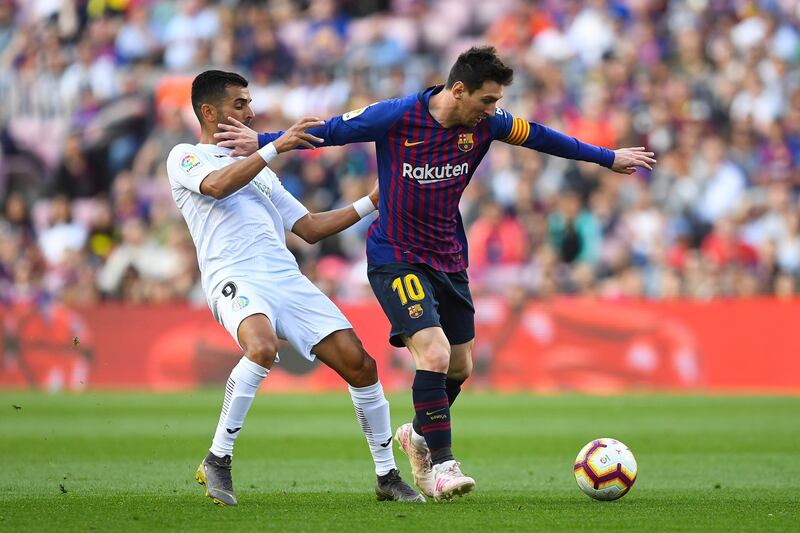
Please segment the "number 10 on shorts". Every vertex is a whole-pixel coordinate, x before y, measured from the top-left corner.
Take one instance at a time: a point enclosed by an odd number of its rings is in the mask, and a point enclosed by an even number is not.
[[[424,290],[416,274],[411,273],[404,276],[395,278],[392,282],[392,290],[398,294],[401,305],[406,305],[409,300],[414,301],[424,300],[425,296]]]

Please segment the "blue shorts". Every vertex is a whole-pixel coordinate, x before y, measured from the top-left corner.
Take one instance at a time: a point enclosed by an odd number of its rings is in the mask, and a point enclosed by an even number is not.
[[[431,327],[441,327],[452,345],[466,343],[475,337],[474,316],[474,307],[468,284],[468,277],[466,271],[451,273],[437,271],[424,264],[390,263],[378,265],[371,265],[368,270],[368,278],[373,291],[391,325],[390,342],[393,346],[404,347],[403,336],[409,337],[418,331]]]

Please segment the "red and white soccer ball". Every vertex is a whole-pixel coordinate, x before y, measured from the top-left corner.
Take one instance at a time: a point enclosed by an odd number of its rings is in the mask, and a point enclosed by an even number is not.
[[[637,477],[637,463],[630,449],[624,444],[614,439],[608,438],[600,438],[590,442],[583,447],[576,458],[574,466],[574,475],[580,489],[589,496],[598,500],[615,500],[625,495],[633,485]]]

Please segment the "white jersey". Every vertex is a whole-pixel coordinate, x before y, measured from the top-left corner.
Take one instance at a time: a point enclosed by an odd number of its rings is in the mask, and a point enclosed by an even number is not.
[[[231,278],[244,278],[277,279],[301,274],[296,261],[286,246],[284,229],[290,230],[297,221],[308,213],[307,209],[289,193],[284,188],[275,174],[268,168],[264,168],[249,184],[227,197],[219,200],[200,193],[200,184],[208,174],[233,163],[241,158],[229,156],[232,150],[209,144],[184,144],[174,146],[168,157],[167,168],[173,198],[186,221],[195,244],[204,292],[208,296],[219,283]]]

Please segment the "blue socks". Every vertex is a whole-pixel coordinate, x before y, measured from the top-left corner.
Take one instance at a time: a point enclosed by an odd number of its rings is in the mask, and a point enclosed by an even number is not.
[[[424,370],[417,370],[412,387],[412,394],[416,415],[415,419],[430,451],[433,464],[438,464],[453,459],[451,448],[451,435],[450,404],[446,388],[446,374]]]

